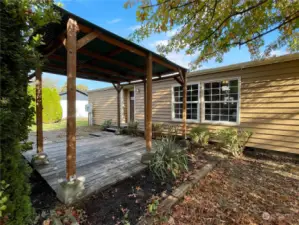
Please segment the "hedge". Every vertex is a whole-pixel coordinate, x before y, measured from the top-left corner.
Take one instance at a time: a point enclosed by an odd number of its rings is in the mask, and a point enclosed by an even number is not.
[[[56,88],[52,88],[44,87],[46,88],[42,88],[42,95],[43,115],[43,123],[52,123],[59,122],[62,118],[62,108],[60,104],[60,97]],[[29,85],[28,91],[29,95],[33,96],[35,100],[35,98],[36,92],[34,87],[30,86]],[[34,108],[36,104],[34,100],[31,104]]]

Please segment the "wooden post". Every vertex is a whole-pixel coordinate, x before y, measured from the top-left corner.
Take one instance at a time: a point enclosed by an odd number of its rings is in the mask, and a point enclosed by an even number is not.
[[[120,94],[121,90],[120,87],[117,91],[117,123],[118,131],[120,131],[120,122],[121,124],[120,120],[121,122],[120,113]],[[119,83],[118,86],[119,88]]]
[[[36,138],[37,144],[37,153],[42,153],[43,151],[43,128],[42,109],[42,73],[40,68],[36,68],[35,75],[36,73],[36,126],[37,140]]]
[[[152,145],[152,55],[150,52],[147,58],[146,69],[147,74],[146,85],[146,149],[148,152],[151,151]]]
[[[118,83],[116,86],[113,82],[113,85],[117,92],[117,126],[119,131],[120,131],[120,127],[121,121],[120,112],[121,108],[120,110],[121,105],[120,100],[120,96],[121,90],[124,88]]]
[[[144,139],[146,139],[146,78],[144,81]]]
[[[183,121],[182,128],[182,134],[185,139],[186,139],[187,132],[186,129],[186,119],[187,115],[186,111],[187,107],[187,82],[186,71],[182,71],[183,89],[183,110],[182,117]]]
[[[67,181],[71,181],[76,179],[76,73],[77,51],[76,47],[77,39],[77,33],[78,29],[77,22],[71,18],[67,21],[67,42],[66,40],[67,46],[67,143],[66,166],[66,175]]]

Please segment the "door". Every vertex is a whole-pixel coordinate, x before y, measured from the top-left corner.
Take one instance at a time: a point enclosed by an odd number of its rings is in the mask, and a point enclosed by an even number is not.
[[[134,121],[134,102],[135,100],[134,95],[134,91],[130,91],[129,93],[130,99],[130,122]]]

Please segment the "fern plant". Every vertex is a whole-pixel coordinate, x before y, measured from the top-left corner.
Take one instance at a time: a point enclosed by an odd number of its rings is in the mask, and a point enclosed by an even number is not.
[[[209,130],[205,127],[201,126],[197,126],[197,127],[192,128],[189,135],[191,139],[194,143],[198,143],[201,147],[203,147],[207,146],[209,141],[210,135],[210,134]]]
[[[160,180],[164,181],[168,179],[174,179],[180,175],[184,171],[188,170],[187,162],[188,163],[187,155],[185,151],[181,149],[179,145],[175,141],[175,136],[168,135],[170,136],[164,138],[160,141],[154,142],[153,150],[155,151],[150,163],[149,168],[153,175]]]
[[[247,130],[234,128],[225,128],[220,130],[216,133],[217,138],[222,142],[223,147],[230,151],[233,156],[237,157],[243,154],[244,147],[249,138],[252,134],[252,132]]]

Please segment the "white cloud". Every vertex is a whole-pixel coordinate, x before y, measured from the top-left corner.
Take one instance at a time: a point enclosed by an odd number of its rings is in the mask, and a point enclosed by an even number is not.
[[[140,28],[142,26],[140,25],[133,25],[135,26],[130,26],[129,29],[130,30],[134,31]]]
[[[114,24],[119,22],[123,19],[117,18],[114,19],[106,22],[109,24]]]
[[[157,41],[156,41],[150,44],[151,47],[157,47],[159,45],[167,45],[168,44],[168,40],[159,40]]]
[[[275,56],[279,56],[287,54],[287,51],[283,50],[274,50],[272,51],[271,51],[270,55],[271,57]]]

